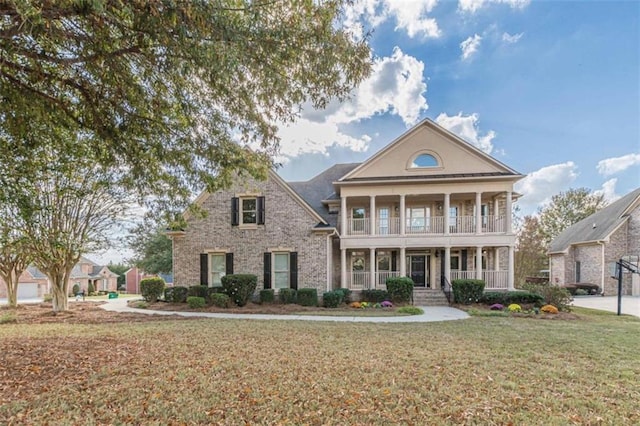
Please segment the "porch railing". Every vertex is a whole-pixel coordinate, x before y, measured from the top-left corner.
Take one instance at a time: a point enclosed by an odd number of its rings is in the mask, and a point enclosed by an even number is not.
[[[420,224],[413,223],[408,219],[405,225],[405,235],[432,235],[436,234],[443,235],[445,229],[443,216],[431,216],[423,219]],[[476,233],[476,216],[456,216],[449,219],[449,233],[454,234],[472,234]],[[506,216],[497,216],[489,215],[481,217],[481,227],[483,233],[501,233],[506,231]],[[391,218],[376,220],[375,227],[375,235],[400,235],[400,217]],[[347,230],[346,235],[370,235],[371,227],[371,222],[370,218],[353,218],[347,220]]]
[[[504,290],[508,289],[508,271],[504,270],[484,270],[482,273],[482,278],[485,283],[485,289],[496,290]],[[451,281],[458,279],[476,279],[476,270],[467,271],[453,270],[451,272]]]

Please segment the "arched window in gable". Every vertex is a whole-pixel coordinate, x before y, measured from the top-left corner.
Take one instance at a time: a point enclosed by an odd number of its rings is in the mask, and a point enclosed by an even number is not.
[[[413,168],[425,168],[436,167],[440,166],[437,159],[433,155],[424,153],[415,157],[410,167]]]

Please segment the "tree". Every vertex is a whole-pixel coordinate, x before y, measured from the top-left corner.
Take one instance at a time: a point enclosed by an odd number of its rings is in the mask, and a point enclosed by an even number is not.
[[[30,254],[27,248],[26,239],[24,235],[17,229],[13,225],[18,218],[15,217],[15,211],[10,204],[3,204],[1,209],[0,226],[0,277],[4,281],[7,292],[8,305],[12,307],[17,307],[17,294],[20,274],[28,267],[31,260]]]
[[[539,217],[530,215],[524,217],[521,226],[518,231],[515,255],[515,279],[516,283],[524,283],[526,276],[536,276],[540,270],[548,268],[547,249],[542,238]]]
[[[129,243],[131,248],[134,252],[134,258],[130,261],[147,273],[152,274],[166,273],[167,274],[172,272],[172,241],[166,236],[164,228],[159,227],[153,228],[149,228],[148,225],[139,225],[130,232]],[[153,229],[150,233],[149,229]]]
[[[126,278],[125,274],[130,268],[131,266],[120,263],[116,263],[110,262],[107,266],[112,272],[118,275],[117,282],[117,286],[118,288],[122,287],[126,285]]]
[[[56,150],[71,153],[81,146],[95,164],[107,167],[118,163],[121,173],[118,184],[135,189],[147,203],[184,208],[195,190],[213,190],[229,184],[236,172],[264,178],[272,163],[270,157],[278,148],[277,126],[294,120],[302,103],[324,108],[333,97],[342,100],[370,73],[371,59],[366,39],[357,39],[340,24],[348,0],[268,0],[185,1],[151,0],[146,1],[68,0],[53,2],[27,0],[2,3],[0,10],[0,130],[7,143],[0,148],[0,157],[12,159],[15,151],[29,152],[31,148],[48,143]],[[55,137],[62,132],[82,137],[76,138]]]
[[[563,231],[570,226],[591,215],[607,205],[603,195],[591,193],[589,189],[585,188],[580,188],[576,189],[571,189],[553,196],[550,204],[545,207],[539,209],[540,232],[546,246]]]
[[[33,257],[33,263],[49,278],[53,299],[53,312],[68,310],[69,279],[71,271],[83,254],[102,249],[108,244],[109,236],[117,222],[123,216],[128,200],[126,194],[114,188],[112,184],[114,177],[112,172],[95,165],[88,159],[81,156],[72,156],[47,150],[43,151],[35,151],[34,157],[41,159],[33,164],[48,166],[41,168],[33,168],[28,176],[22,175],[20,186],[11,188],[12,194],[16,196],[15,204],[19,210],[24,234],[27,239],[27,248]]]

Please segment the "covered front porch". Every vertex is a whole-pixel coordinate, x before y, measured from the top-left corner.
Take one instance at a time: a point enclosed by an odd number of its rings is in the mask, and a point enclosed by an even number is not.
[[[411,277],[416,288],[439,289],[448,289],[452,281],[458,279],[483,279],[487,290],[513,290],[513,247],[432,247],[422,249],[410,248],[379,248],[341,249],[341,286],[352,290],[385,289],[387,279],[391,277],[404,276]]]

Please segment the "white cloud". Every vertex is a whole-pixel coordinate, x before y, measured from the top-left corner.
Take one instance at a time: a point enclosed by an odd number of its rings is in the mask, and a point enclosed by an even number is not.
[[[515,185],[515,190],[523,195],[518,204],[524,214],[533,214],[538,208],[550,203],[552,196],[568,189],[578,176],[577,167],[571,160],[564,163],[547,166],[540,169],[529,174]]]
[[[460,47],[462,51],[461,58],[463,60],[467,60],[476,53],[479,47],[482,37],[476,33],[474,36],[470,36],[465,40],[460,43]]]
[[[617,182],[617,178],[614,178],[607,181],[603,184],[601,189],[594,191],[594,195],[603,195],[605,200],[610,203],[615,201],[620,198],[620,195],[616,194],[615,189]]]
[[[435,38],[440,37],[441,31],[438,26],[436,19],[427,16],[437,4],[439,0],[356,0],[353,5],[346,10],[344,26],[350,29],[357,36],[362,37],[362,23],[373,29],[390,19],[395,19],[396,25],[395,29],[406,31],[408,36],[412,38],[419,36],[426,38]]]
[[[505,4],[513,8],[519,8],[521,9],[527,6],[530,2],[530,0],[459,0],[458,6],[458,10],[462,12],[474,13],[486,5],[491,3],[500,4]]]
[[[514,44],[518,42],[524,34],[525,33],[520,33],[512,35],[506,32],[504,32],[502,36],[502,40],[507,43],[512,44]]]
[[[450,131],[461,137],[487,154],[491,154],[493,147],[492,141],[497,134],[492,130],[488,131],[485,135],[481,135],[479,129],[479,117],[477,113],[465,116],[464,117],[461,111],[458,115],[450,116],[444,113],[439,114],[435,121]]]
[[[345,147],[350,149],[355,152],[362,152],[366,151],[371,138],[366,134],[359,137],[352,137],[342,132],[336,123],[328,122],[321,123],[313,122],[303,118],[288,126],[280,128],[278,134],[281,139],[280,148],[280,157],[275,160],[285,163],[294,157],[307,153],[316,153],[327,155],[329,147]]]
[[[640,165],[640,154],[632,153],[624,156],[606,159],[598,162],[597,167],[598,173],[604,176],[609,176],[623,171],[633,166]]]
[[[304,105],[301,114],[301,118],[295,123],[280,127],[279,134],[281,140],[279,161],[286,163],[292,158],[307,153],[318,153],[326,155],[330,147],[344,147],[356,152],[367,151],[371,138],[367,135],[352,136],[343,132],[342,126],[352,124],[377,115],[388,113],[399,116],[407,126],[414,124],[428,107],[424,94],[427,88],[424,78],[424,64],[414,57],[404,54],[401,49],[396,47],[390,57],[380,58],[374,61],[372,74],[354,90],[350,99],[344,102],[331,102],[325,110],[315,110],[309,105]]]
[[[414,124],[418,120],[420,113],[428,108],[427,102],[424,96],[427,86],[424,80],[424,64],[414,57],[404,54],[400,48],[396,47],[391,57],[387,57],[376,60],[373,66],[372,75],[359,85],[350,101],[344,102],[330,119],[340,123],[349,123],[387,112],[400,116],[406,125]]]

